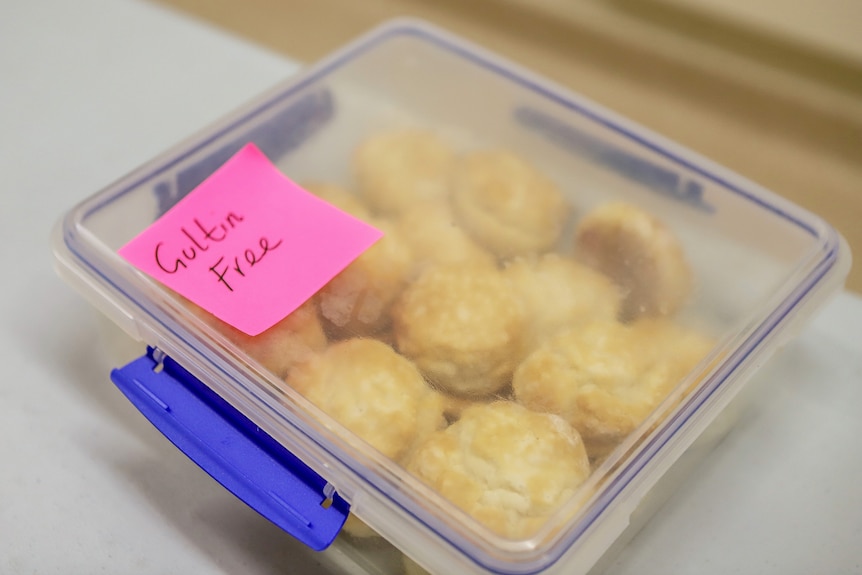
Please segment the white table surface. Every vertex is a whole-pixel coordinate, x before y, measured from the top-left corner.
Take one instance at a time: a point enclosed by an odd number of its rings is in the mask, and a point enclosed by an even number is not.
[[[0,286],[0,347],[4,370],[0,385],[0,573],[259,573],[320,573],[315,557],[224,491],[150,427],[110,383],[111,355],[99,334],[99,322],[86,302],[60,281],[53,272],[48,232],[64,210],[294,71],[297,65],[159,7],[131,0],[45,0],[29,3],[0,0],[0,189],[3,277]],[[769,391],[769,401],[759,401],[610,567],[615,575],[756,573],[761,574],[862,573],[862,299],[845,293],[833,300],[803,333],[757,376]]]

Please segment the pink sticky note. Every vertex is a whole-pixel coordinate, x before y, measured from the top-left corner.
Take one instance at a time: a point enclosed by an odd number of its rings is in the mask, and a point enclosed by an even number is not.
[[[307,192],[283,175],[254,144],[250,143],[144,231],[119,250],[120,255],[136,267],[192,301],[227,323],[250,335],[258,335],[294,311],[382,236],[382,232]]]

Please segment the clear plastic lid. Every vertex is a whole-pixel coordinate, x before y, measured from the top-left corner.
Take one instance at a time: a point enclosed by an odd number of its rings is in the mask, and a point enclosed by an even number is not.
[[[625,515],[655,478],[650,473],[674,446],[692,442],[693,422],[713,419],[721,396],[735,394],[746,368],[783,340],[789,325],[815,296],[839,286],[850,264],[840,236],[828,224],[779,197],[609,112],[486,52],[421,23],[397,22],[384,26],[79,205],[67,215],[58,231],[55,248],[62,272],[132,335],[169,355],[333,485],[369,527],[428,564],[466,572],[528,573],[588,567],[612,539],[584,548],[616,509]],[[288,177],[322,199],[383,231],[385,235],[282,323],[254,338],[227,326],[134,268],[116,253],[250,141]],[[360,535],[365,525],[354,520],[347,528]]]

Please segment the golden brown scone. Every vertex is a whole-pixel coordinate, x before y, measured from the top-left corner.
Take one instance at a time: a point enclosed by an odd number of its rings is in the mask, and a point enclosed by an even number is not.
[[[374,334],[385,329],[390,321],[389,309],[406,285],[412,262],[412,257],[409,249],[395,226],[388,221],[374,220],[372,224],[386,234],[381,239],[362,254],[327,284],[318,294],[321,315],[328,333],[337,338],[347,338]]]
[[[449,193],[448,177],[454,157],[453,153],[445,143],[432,133],[417,128],[383,133],[370,138],[357,147],[354,157],[354,168],[361,195],[373,210],[382,215],[398,215],[419,201],[445,198]]]
[[[613,279],[624,291],[623,315],[627,320],[643,316],[670,315],[684,305],[692,289],[693,277],[680,242],[670,229],[657,219],[640,208],[624,202],[613,202],[599,207],[584,217],[578,225],[575,243],[575,257]]]
[[[556,254],[547,254],[538,258],[519,258],[508,263],[503,272],[523,302],[527,321],[525,333],[525,351],[532,351],[543,341],[561,329],[574,326],[592,320],[615,320],[619,314],[621,299],[619,288],[607,277],[584,265]]]
[[[336,343],[292,370],[287,382],[312,403],[353,433],[396,462],[409,451],[414,442],[446,424],[442,414],[442,408],[436,393],[428,387],[415,365],[385,344],[376,340],[357,338]]]
[[[508,283],[496,268],[466,266],[441,266],[428,269],[406,290],[393,308],[393,326],[399,351],[412,359],[435,387],[462,396],[479,397],[494,394],[507,385],[521,353],[521,334],[525,320],[520,305]]]
[[[631,324],[636,338],[635,346],[649,357],[657,361],[671,360],[684,367],[688,366],[687,372],[709,353],[715,343],[713,339],[701,332],[683,326],[670,319],[661,317],[641,318]]]
[[[458,420],[466,409],[482,401],[472,398],[459,396],[443,393],[441,393],[442,401],[442,408],[445,418],[450,422]]]
[[[650,361],[654,363],[654,370],[658,373],[663,372],[673,386],[683,379],[714,347],[716,341],[702,333],[682,326],[667,318],[643,318],[632,323],[635,339],[634,345]]]
[[[387,328],[382,331],[377,332],[370,336],[394,348],[396,347],[395,336],[390,323]]]
[[[531,536],[560,505],[566,502],[589,475],[590,467],[583,443],[577,432],[558,416],[531,411],[513,402],[500,401],[473,406],[464,411],[460,420],[444,430],[433,433],[416,451],[406,464],[407,469],[461,509],[498,534],[513,539],[523,539]]]
[[[570,211],[568,203],[554,183],[542,175],[526,162],[512,153],[501,151],[482,151],[465,156],[456,163],[452,178],[452,205],[457,219],[470,235],[497,255],[503,258],[544,252],[551,248],[557,240]]]
[[[327,339],[320,321],[315,300],[311,299],[269,329],[256,336],[250,336],[220,320],[189,300],[180,296],[185,305],[194,313],[268,370],[281,379],[285,378],[293,367],[326,348]]]
[[[307,182],[302,184],[303,189],[313,194],[345,212],[361,220],[366,221],[371,220],[371,215],[368,209],[356,195],[339,186],[333,184],[318,182]]]
[[[665,347],[678,332],[656,326],[637,327],[610,321],[597,321],[564,331],[548,340],[525,359],[513,376],[513,387],[517,401],[531,409],[558,414],[580,431],[591,459],[601,459],[644,421],[680,380],[699,360],[706,351],[700,343],[692,343],[691,350],[673,359],[673,347]]]
[[[601,321],[587,324],[564,331],[550,339],[526,358],[516,371],[513,378],[513,388],[518,402],[533,410],[558,414],[577,429],[581,435],[591,458],[597,458],[615,446],[643,420],[664,395],[656,395],[655,390],[639,385],[645,366],[642,356],[633,345],[635,338],[631,327],[612,321]]]
[[[432,265],[452,265],[465,264],[490,267],[496,265],[496,260],[492,254],[480,246],[462,229],[456,224],[448,202],[438,201],[431,201],[418,204],[406,210],[398,223],[400,234],[409,245],[412,255],[417,273]]]

